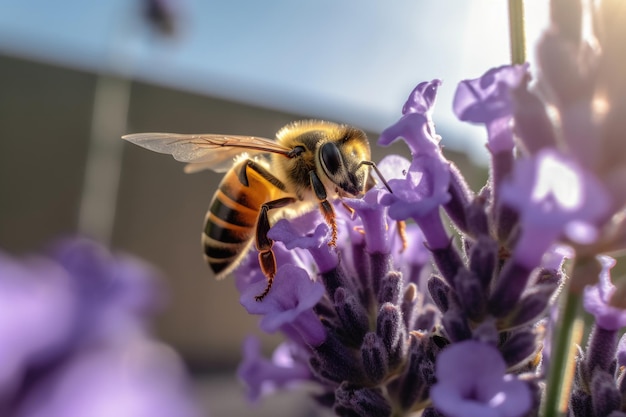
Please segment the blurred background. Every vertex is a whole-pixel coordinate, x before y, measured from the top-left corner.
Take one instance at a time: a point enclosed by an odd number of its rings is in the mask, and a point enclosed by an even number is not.
[[[168,306],[154,325],[158,336],[178,350],[197,379],[199,395],[213,416],[230,416],[250,412],[234,373],[241,356],[240,344],[248,333],[258,334],[255,317],[248,316],[240,305],[232,280],[216,282],[202,258],[199,243],[204,214],[221,175],[209,172],[185,176],[182,165],[167,156],[152,153],[119,140],[124,133],[147,131],[247,134],[270,137],[284,124],[303,118],[317,118],[352,124],[368,131],[376,162],[389,152],[405,153],[402,144],[388,150],[376,147],[377,134],[400,117],[403,104],[416,83],[435,78],[444,79],[434,117],[448,157],[457,162],[477,190],[485,179],[486,158],[483,129],[460,124],[452,115],[451,104],[456,84],[462,79],[479,77],[486,69],[509,62],[507,2],[500,0],[401,0],[384,3],[375,0],[311,1],[109,0],[101,3],[76,0],[0,0],[0,248],[16,255],[39,250],[56,237],[78,233],[95,237],[116,250],[128,251],[156,265],[163,272],[170,293]],[[254,407],[255,415],[300,415],[313,415],[298,397],[282,395]],[[527,4],[529,46],[534,42],[546,20],[546,0]],[[269,354],[280,338],[263,337],[265,353]]]

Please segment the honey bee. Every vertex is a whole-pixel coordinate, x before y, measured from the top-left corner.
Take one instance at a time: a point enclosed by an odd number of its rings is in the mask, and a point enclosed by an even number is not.
[[[374,169],[385,186],[392,191],[371,158],[369,142],[364,132],[351,126],[316,120],[308,120],[288,124],[277,132],[275,140],[251,136],[237,136],[214,134],[141,133],[125,135],[123,139],[150,150],[171,155],[177,160],[188,163],[184,172],[194,172],[205,169],[226,173],[213,197],[206,215],[202,243],[206,260],[218,279],[222,279],[238,266],[254,241],[257,250],[260,267],[267,278],[267,285],[263,292],[255,297],[259,302],[269,293],[277,269],[275,257],[272,250],[273,242],[267,235],[273,221],[292,212],[302,211],[316,204],[331,230],[329,245],[335,246],[338,234],[334,210],[329,200],[345,197],[360,197],[375,184],[369,169]]]

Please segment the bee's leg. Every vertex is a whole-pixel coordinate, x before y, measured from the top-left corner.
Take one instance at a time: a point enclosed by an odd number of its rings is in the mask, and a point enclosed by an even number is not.
[[[401,220],[396,221],[397,228],[397,232],[401,240],[402,246],[400,250],[400,253],[404,252],[404,250],[406,250],[408,243],[407,244],[406,226],[406,222]]]
[[[319,202],[319,208],[326,222],[331,227],[331,238],[328,245],[332,247],[336,246],[336,244],[338,233],[334,210],[327,198],[326,189],[316,173],[314,171],[310,171],[310,182],[313,190]]]
[[[293,203],[297,200],[291,197],[286,197],[264,203],[261,207],[257,223],[256,232],[256,239],[255,241],[256,247],[259,252],[259,263],[262,271],[267,278],[268,282],[266,287],[263,292],[255,297],[256,301],[260,301],[269,293],[275,275],[277,270],[275,257],[272,250],[273,242],[267,235],[270,229],[268,214],[269,210],[283,207]]]

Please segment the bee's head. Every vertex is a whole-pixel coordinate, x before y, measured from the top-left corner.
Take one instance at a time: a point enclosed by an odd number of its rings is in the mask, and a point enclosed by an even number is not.
[[[326,176],[336,187],[341,196],[349,196],[358,197],[364,194],[369,174],[369,167],[361,163],[370,159],[370,147],[365,133],[360,130],[350,127],[344,127],[338,131],[338,137],[332,138],[321,145],[318,150],[318,154],[321,167]]]

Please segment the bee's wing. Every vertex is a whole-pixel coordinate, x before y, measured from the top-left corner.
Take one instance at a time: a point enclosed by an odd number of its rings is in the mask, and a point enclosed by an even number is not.
[[[233,136],[214,134],[187,134],[165,133],[139,133],[122,136],[122,138],[137,145],[153,151],[172,155],[176,160],[189,163],[185,168],[185,172],[194,172],[205,169],[210,169],[217,172],[224,172],[230,168],[235,158],[242,153],[276,153],[287,155],[291,152],[291,148],[286,147],[273,140],[251,136]]]

